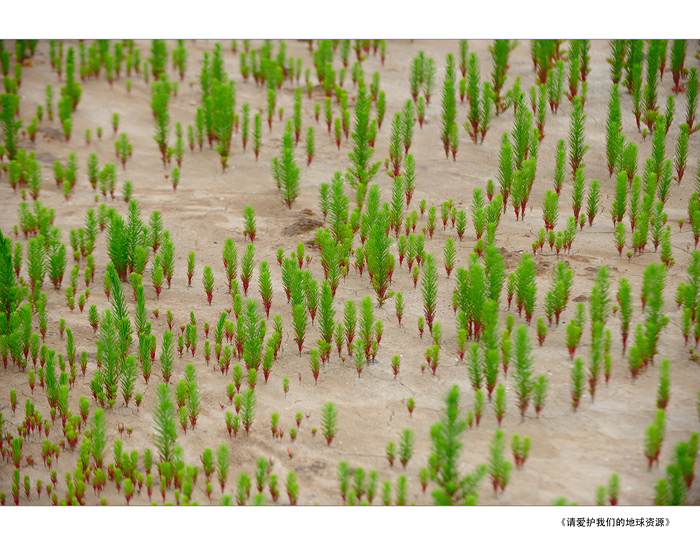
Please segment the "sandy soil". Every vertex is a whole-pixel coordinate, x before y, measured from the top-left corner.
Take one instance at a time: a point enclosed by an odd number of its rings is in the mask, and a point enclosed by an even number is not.
[[[386,325],[376,364],[369,365],[360,379],[350,361],[342,362],[335,351],[314,385],[307,354],[318,338],[318,326],[311,327],[301,358],[291,335],[291,311],[285,300],[275,254],[280,245],[288,256],[299,240],[308,241],[313,233],[285,236],[283,231],[310,210],[319,219],[318,186],[348,166],[351,142],[344,141],[338,151],[322,120],[317,126],[317,154],[307,169],[302,145],[297,153],[303,190],[290,211],[283,206],[270,173],[270,159],[278,154],[283,125],[277,118],[269,132],[265,123],[261,155],[257,162],[250,147],[243,153],[239,134],[233,137],[231,167],[223,174],[215,150],[187,151],[177,192],[173,191],[154,141],[149,86],[141,77],[133,77],[133,90],[127,94],[124,73],[111,87],[105,79],[85,81],[70,143],[64,141],[58,120],[42,122],[35,146],[25,136],[21,143],[43,161],[45,182],[39,199],[54,210],[66,244],[69,230],[82,226],[86,209],[96,206],[85,169],[88,153],[97,152],[101,163],[114,160],[111,113],[121,114],[120,128],[135,145],[125,171],[118,167],[118,197],[124,180],[131,179],[146,221],[153,210],[160,210],[176,244],[176,270],[172,285],[156,300],[148,272],[144,279],[148,309],[160,308],[160,318],[152,320],[160,347],[167,309],[173,310],[176,324],[185,324],[194,310],[201,338],[196,357],[176,358],[175,382],[181,377],[187,361],[195,362],[203,405],[196,429],[178,435],[188,463],[197,465],[203,448],[227,443],[233,455],[226,493],[233,494],[238,471],[253,473],[257,456],[269,456],[282,484],[289,469],[298,472],[301,504],[340,505],[336,473],[338,461],[379,471],[380,481],[408,476],[410,503],[432,504],[431,492],[422,493],[418,473],[430,453],[429,427],[440,417],[445,392],[453,384],[460,385],[462,412],[474,407],[466,367],[456,361],[456,336],[450,298],[455,278],[448,279],[441,266],[444,240],[456,232],[439,228],[425,249],[436,254],[440,268],[438,319],[444,326],[442,358],[436,376],[420,371],[430,339],[417,336],[416,319],[422,312],[422,300],[405,267],[396,269],[392,289],[403,291],[406,300],[405,327],[398,327],[392,300],[374,312]],[[620,504],[651,505],[655,481],[664,475],[674,445],[699,428],[695,402],[700,383],[700,371],[681,342],[680,313],[673,302],[675,287],[685,278],[692,233],[687,225],[679,231],[676,220],[686,217],[686,202],[696,176],[700,134],[691,136],[689,166],[681,186],[674,185],[667,206],[676,265],[669,271],[665,297],[670,324],[663,334],[658,355],[672,360],[672,391],[667,413],[667,431],[659,466],[648,470],[643,448],[644,430],[654,418],[658,367],[651,367],[633,382],[621,350],[618,318],[611,317],[613,368],[609,385],[600,387],[594,403],[587,392],[577,413],[571,409],[569,387],[571,363],[564,343],[565,325],[574,310],[568,307],[558,328],[552,328],[542,348],[537,345],[534,324],[531,329],[535,373],[546,373],[551,384],[545,409],[538,419],[531,408],[523,422],[517,411],[511,375],[504,380],[509,390],[508,411],[502,425],[509,440],[514,433],[532,437],[532,454],[522,470],[514,470],[505,492],[495,497],[487,478],[480,487],[480,504],[547,505],[560,495],[580,504],[593,504],[597,485],[606,483],[613,471],[621,476]],[[220,256],[225,239],[233,236],[240,250],[244,244],[242,210],[249,203],[257,215],[256,262],[270,261],[275,289],[271,313],[281,313],[285,324],[284,352],[274,367],[268,384],[259,381],[257,416],[249,435],[229,439],[224,422],[227,378],[204,363],[202,323],[214,324],[221,310],[231,307]],[[436,60],[438,72],[425,127],[417,129],[411,150],[417,162],[417,188],[411,208],[424,198],[437,206],[447,197],[468,210],[470,226],[464,241],[458,243],[457,267],[465,265],[475,242],[470,211],[472,190],[497,174],[500,135],[512,129],[512,109],[495,119],[483,145],[473,145],[463,128],[456,161],[445,159],[440,140],[440,97],[446,53],[457,53],[457,41],[389,41],[385,66],[373,55],[363,63],[366,75],[379,69],[389,108],[376,145],[375,160],[387,158],[391,116],[409,96],[408,76],[411,58],[421,50]],[[660,259],[652,250],[630,261],[615,251],[609,208],[614,187],[606,169],[604,131],[610,80],[607,62],[608,42],[593,41],[586,113],[587,179],[600,179],[604,212],[577,236],[567,260],[576,272],[573,300],[588,297],[598,266],[609,265],[614,292],[620,276],[628,276],[638,296],[644,266]],[[548,114],[536,179],[525,221],[516,223],[511,207],[503,218],[497,237],[511,272],[543,224],[541,208],[544,191],[552,186],[556,140],[568,136],[570,104],[565,100],[557,115]],[[119,437],[118,424],[134,430],[122,437],[126,450],[152,448],[154,392],[159,374],[157,361],[148,386],[139,375],[135,389],[145,397],[141,409],[119,403],[107,412],[109,434],[108,461],[112,462],[111,441]],[[0,410],[7,422],[3,433],[14,432],[23,418],[24,399],[30,397],[44,416],[50,413],[42,389],[30,392],[25,371],[0,370]],[[77,350],[95,354],[95,338],[85,313],[68,311],[63,294],[47,284],[50,318],[47,345],[66,351],[57,331],[62,316],[76,335]],[[23,69],[21,112],[26,126],[50,82],[57,93],[63,83],[49,66],[47,42],[39,42],[33,66]],[[173,120],[192,124],[199,97],[198,73],[203,52],[213,49],[213,42],[188,42],[188,72],[170,106]],[[479,427],[463,433],[462,471],[485,462],[497,423],[490,405]],[[240,76],[239,61],[225,41],[226,68],[237,84],[237,113],[247,100],[253,112],[265,107],[265,92]],[[67,203],[52,181],[53,159],[65,161],[70,151],[78,152],[80,171],[74,195]],[[384,455],[387,440],[397,441],[402,428],[414,429],[416,452],[406,468],[390,467]],[[526,92],[535,79],[527,43],[523,41],[511,54],[507,89],[519,74]],[[0,227],[6,235],[17,221],[18,193],[12,193],[5,172],[0,179]],[[372,294],[368,278],[352,271],[339,287],[334,306],[340,313],[345,300]],[[330,400],[339,408],[339,434],[329,448],[320,433],[312,438],[311,427],[320,427],[320,410]],[[99,236],[95,256],[97,271],[90,301],[101,310],[109,307],[101,288],[107,259],[104,234]],[[624,133],[639,145],[640,166],[651,151],[650,137],[643,141],[634,124],[629,94],[622,96]],[[538,256],[538,304],[535,317],[543,315],[543,299],[557,255],[548,251]],[[49,481],[41,460],[41,438],[29,437],[23,450],[37,461],[33,468],[22,462],[21,475]],[[89,383],[96,365],[92,357],[85,377],[80,377],[71,393],[71,409],[77,413],[80,395],[90,396]],[[59,498],[65,494],[64,473],[75,468],[77,453],[66,448],[57,464]],[[686,102],[679,94],[674,123],[667,138],[667,155],[672,156]],[[212,265],[217,281],[211,307],[200,284],[203,266]],[[491,73],[487,42],[470,41],[470,51],[478,52],[484,79]],[[288,41],[287,55],[304,58],[304,67],[313,66],[306,42]],[[0,487],[11,504],[12,461],[0,465]],[[313,104],[324,99],[319,86],[310,101],[304,94],[304,127],[314,123]],[[278,98],[287,119],[293,113],[293,87],[287,81]],[[272,411],[280,412],[284,437],[274,441],[268,428]],[[186,258],[193,249],[198,261],[192,288],[187,286]],[[568,177],[562,194],[560,218],[570,215],[571,181]],[[308,413],[293,444],[288,433],[297,411]],[[110,482],[104,494],[111,505],[125,505],[124,498]],[[391,196],[391,180],[382,169],[376,179],[386,200]],[[395,381],[388,362],[395,353],[402,356],[401,372]],[[668,70],[659,88],[663,105],[673,83]],[[193,499],[207,505],[201,470]],[[311,249],[313,276],[323,278],[318,251]],[[698,66],[696,42],[689,42],[687,66]],[[47,504],[45,492],[38,500],[33,486],[29,501],[22,495],[20,504]],[[19,406],[15,415],[9,405],[9,388],[18,389]],[[700,504],[700,485],[695,481],[688,502]],[[49,436],[54,443],[63,437],[57,421]],[[128,207],[122,200],[106,201],[123,214]],[[411,417],[404,404],[411,395],[417,406]],[[589,335],[577,352],[588,360]],[[466,120],[466,104],[458,104],[460,125]],[[290,377],[291,389],[285,397],[281,378]],[[144,490],[131,504],[149,504]],[[90,127],[94,140],[87,146],[82,135]],[[218,504],[221,493],[215,483],[211,504]],[[100,502],[88,486],[87,504]],[[257,298],[257,265],[250,296]],[[145,58],[151,43],[137,42]],[[98,125],[105,130],[101,142],[95,137]],[[632,324],[642,317],[637,304]],[[502,303],[501,325],[509,312]],[[281,504],[289,502],[282,488]],[[349,76],[345,84],[354,92]]]

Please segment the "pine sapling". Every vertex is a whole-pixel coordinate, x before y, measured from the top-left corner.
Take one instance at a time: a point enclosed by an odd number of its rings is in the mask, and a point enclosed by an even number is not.
[[[342,460],[338,465],[336,470],[336,474],[338,481],[341,497],[344,504],[347,500],[347,496],[350,489],[350,483],[351,469],[347,461]]]
[[[327,402],[323,407],[321,413],[321,430],[323,435],[327,442],[329,447],[337,434],[337,422],[338,412],[335,404],[331,402]]]
[[[399,460],[401,463],[403,468],[405,469],[413,454],[414,450],[414,436],[413,432],[410,428],[406,428],[401,431],[399,442]]]
[[[572,205],[574,216],[578,222],[579,216],[583,205],[583,201],[585,197],[585,176],[582,168],[580,168],[575,172],[572,193]]]
[[[254,118],[253,137],[253,150],[255,155],[256,161],[258,160],[262,145],[262,116],[260,112],[256,113]],[[200,145],[200,151],[201,149],[201,143]]]
[[[601,370],[601,365],[603,362],[604,355],[603,350],[603,322],[597,321],[592,317],[594,320],[592,324],[592,334],[591,357],[588,380],[589,384],[589,391],[591,395],[591,399],[594,401],[598,378]]]
[[[319,352],[317,348],[313,348],[310,352],[310,364],[315,383],[316,385],[320,370],[320,363]]]
[[[253,207],[249,205],[245,205],[243,212],[244,224],[243,234],[245,238],[249,238],[251,243],[253,243],[256,235],[256,226],[255,211]]]
[[[482,388],[475,390],[474,407],[474,413],[476,425],[478,427],[482,418],[486,399],[484,391]]]
[[[396,292],[395,297],[395,307],[397,319],[400,328],[401,327],[401,323],[404,311],[404,302],[402,292]]]
[[[16,113],[19,108],[19,95],[7,93],[0,95],[0,104],[2,107],[0,110],[0,125],[2,128],[3,139],[5,144],[5,153],[10,161],[14,160],[18,151],[18,143],[19,131],[22,125],[22,119],[16,119]]]
[[[559,196],[555,191],[547,190],[545,194],[543,205],[543,218],[545,225],[545,229],[552,231],[556,226],[558,218],[558,210]]]
[[[689,129],[687,124],[684,123],[680,125],[680,130],[675,149],[674,166],[676,173],[676,181],[680,184],[687,166],[688,152]]]
[[[441,114],[441,138],[445,152],[446,158],[449,156],[450,146],[450,132],[456,121],[456,105],[455,86],[456,78],[454,57],[451,53],[447,55],[442,97]]]
[[[531,371],[532,360],[530,354],[530,345],[526,326],[522,325],[516,328],[514,343],[515,352],[513,361],[515,370],[514,375],[517,386],[518,404],[523,418],[528,406],[532,394],[533,384],[531,378],[532,369]]]
[[[574,411],[578,408],[584,387],[585,375],[583,358],[577,357],[574,361],[571,374],[571,390],[572,404]]]
[[[241,261],[241,282],[243,283],[244,293],[246,296],[253,273],[254,267],[255,247],[251,242],[247,245]]]
[[[226,483],[230,465],[229,458],[229,450],[226,444],[221,444],[216,451],[216,468],[217,478],[221,487],[222,494]]]
[[[600,197],[600,188],[598,180],[593,179],[591,183],[589,188],[586,213],[589,225],[591,226],[596,215],[597,216]]]
[[[299,351],[299,355],[301,355],[306,334],[306,330],[308,318],[306,306],[302,304],[298,304],[293,307],[293,315],[294,339],[297,344]]]
[[[361,374],[365,367],[368,362],[368,358],[365,352],[365,344],[362,339],[356,339],[353,344],[353,348],[354,362],[355,368],[358,374],[358,378],[361,378]]]
[[[431,239],[433,235],[436,228],[437,218],[437,206],[431,206],[428,210],[427,227],[427,231]]]
[[[573,101],[573,105],[570,117],[569,138],[569,160],[572,176],[575,176],[577,170],[583,166],[583,158],[588,148],[584,142],[585,120],[587,116],[583,112],[583,106],[580,97],[574,97]]]
[[[614,506],[618,504],[620,488],[619,479],[619,474],[613,473],[610,477],[608,484],[607,490],[608,500],[610,505]],[[603,487],[604,493],[606,492],[605,487]]]
[[[686,40],[674,40],[673,43],[671,53],[671,69],[673,80],[672,92],[676,93],[684,91],[680,83],[680,80],[685,71],[684,66],[685,61],[687,44]]]
[[[516,468],[522,468],[528,458],[531,445],[531,438],[527,436],[522,437],[518,434],[514,434],[511,441],[511,446],[515,462]]]
[[[542,346],[546,338],[548,328],[547,328],[542,317],[538,317],[537,324],[537,333],[539,345]]]
[[[494,491],[496,494],[499,488],[503,492],[509,481],[510,473],[512,469],[512,463],[506,460],[504,454],[506,441],[504,431],[500,428],[496,430],[491,442],[489,460],[489,473]]]
[[[269,312],[271,307],[273,291],[269,265],[268,265],[267,261],[262,261],[260,265],[259,282],[259,290],[262,300],[264,310],[268,319],[269,319]]]
[[[256,395],[253,388],[247,387],[242,394],[242,402],[240,414],[241,422],[243,425],[247,435],[248,435],[254,419],[256,410]]]
[[[188,286],[191,286],[191,281],[195,271],[195,252],[191,251],[188,256],[187,265],[187,270]]]
[[[206,265],[204,268],[202,277],[203,281],[203,285],[206,293],[208,302],[211,307],[213,297],[214,281],[214,277],[213,272],[210,266]]]
[[[688,78],[686,84],[686,118],[685,122],[688,126],[689,135],[697,131],[700,126],[695,124],[697,110],[699,98],[699,81],[697,68],[693,67],[690,68]]]
[[[311,164],[315,154],[315,128],[312,126],[308,126],[305,139],[305,148],[307,159],[307,167]]]
[[[657,464],[660,453],[665,433],[665,413],[664,409],[658,409],[656,413],[654,422],[649,425],[646,429],[644,443],[645,455],[648,461],[650,470],[655,461]]]
[[[435,317],[437,304],[437,268],[435,262],[435,257],[431,254],[425,254],[424,273],[422,284],[422,289],[424,312],[425,320],[430,330],[432,331],[433,322]]]
[[[396,445],[394,441],[388,441],[385,450],[385,454],[390,466],[393,468],[396,457]]]
[[[659,371],[659,380],[657,394],[657,408],[662,409],[666,409],[670,396],[670,359],[663,359]]]
[[[453,269],[454,269],[456,256],[456,248],[455,243],[453,238],[449,237],[445,240],[444,255],[444,264],[448,279]]]
[[[498,425],[500,426],[506,411],[506,389],[504,383],[499,383],[495,389],[494,402],[493,406],[495,415],[497,419]]]
[[[669,268],[674,264],[675,260],[672,255],[672,247],[670,237],[670,226],[666,226],[668,227],[662,233],[661,245],[660,258],[663,263]]]

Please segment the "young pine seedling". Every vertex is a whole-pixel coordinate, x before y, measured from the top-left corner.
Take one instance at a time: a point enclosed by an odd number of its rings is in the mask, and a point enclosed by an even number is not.
[[[662,409],[658,409],[655,418],[654,422],[649,425],[646,430],[645,435],[644,447],[649,466],[650,469],[655,461],[657,464],[660,453],[665,433],[665,411]]]
[[[435,262],[435,257],[431,254],[426,254],[423,268],[424,272],[422,284],[422,291],[425,321],[432,332],[433,322],[436,314],[437,302],[437,270]]]
[[[571,169],[572,176],[574,176],[577,170],[583,166],[583,161],[584,155],[588,149],[584,142],[585,134],[585,121],[587,116],[583,111],[583,104],[580,96],[573,98],[573,105],[570,116],[569,135],[569,162]]]
[[[257,163],[262,146],[262,116],[260,112],[256,113],[254,118],[253,137],[253,149]]]
[[[584,362],[582,358],[578,357],[575,358],[571,373],[571,391],[572,405],[575,411],[578,407],[583,393],[585,380]]]
[[[404,302],[402,292],[396,292],[394,297],[395,301],[395,307],[397,319],[399,326],[401,326],[401,322],[403,317],[404,309]]]
[[[546,338],[547,333],[548,329],[547,325],[544,323],[544,319],[542,317],[538,317],[537,324],[537,334],[539,345],[542,346]]]
[[[119,139],[115,143],[115,151],[118,158],[122,165],[123,169],[125,169],[127,160],[130,158],[133,152],[133,146],[130,141],[126,133],[121,133]]]
[[[406,428],[400,433],[399,446],[399,460],[401,463],[403,468],[405,469],[413,454],[414,450],[414,436],[413,432],[410,428]]]
[[[529,436],[525,436],[521,438],[518,434],[514,434],[511,443],[512,450],[515,461],[516,468],[522,468],[529,454],[531,444],[531,440]]]
[[[509,482],[509,478],[512,468],[511,462],[507,461],[504,454],[506,441],[504,430],[500,428],[496,430],[491,442],[489,460],[489,473],[495,494],[499,490],[504,491],[506,486]]]
[[[243,283],[244,293],[246,295],[251,281],[255,264],[254,262],[255,252],[255,247],[251,242],[247,246],[241,261],[241,282]]]
[[[319,352],[317,348],[313,348],[310,352],[310,364],[315,383],[316,385],[320,370],[320,363]]]
[[[484,390],[482,388],[475,390],[474,409],[474,415],[476,426],[478,427],[482,418],[486,400]]]
[[[608,494],[608,500],[610,505],[613,506],[618,505],[620,489],[619,476],[617,473],[613,473],[610,477],[607,490]]]
[[[299,485],[297,479],[296,474],[292,469],[288,473],[285,485],[287,494],[291,505],[296,505],[298,500],[299,494]]]
[[[315,128],[312,126],[308,126],[305,141],[305,148],[307,159],[307,167],[312,163],[315,153]]]
[[[453,269],[454,269],[456,256],[456,248],[454,238],[448,237],[445,242],[444,253],[444,264],[447,276],[449,278]]]
[[[338,412],[335,404],[331,402],[327,402],[323,407],[321,413],[321,430],[323,435],[327,442],[328,446],[330,446],[338,431],[337,422]]]
[[[194,275],[195,269],[195,252],[191,251],[188,256],[187,265],[187,270],[188,286],[191,286],[191,282]]]
[[[213,297],[214,281],[214,276],[211,268],[209,265],[205,265],[203,272],[202,281],[207,297],[208,303],[211,307]]]
[[[391,365],[394,377],[395,379],[398,375],[400,367],[400,356],[395,354],[392,358]]]
[[[350,482],[351,470],[350,466],[347,461],[343,461],[339,462],[336,472],[336,474],[338,481],[340,494],[343,502],[345,504],[347,500],[348,492],[350,489]]]
[[[521,412],[523,419],[532,395],[533,385],[531,376],[532,372],[532,359],[530,354],[531,348],[526,325],[520,325],[515,331],[514,344],[513,365],[515,369],[513,376],[516,382],[516,390],[518,398],[518,406]]]
[[[659,371],[659,380],[657,394],[657,408],[662,409],[666,409],[670,396],[670,359],[663,359]]]
[[[253,243],[256,235],[256,226],[255,211],[253,207],[249,205],[246,205],[243,210],[244,226],[243,233],[244,237],[249,238],[251,243]]]
[[[548,383],[546,375],[540,373],[537,378],[533,384],[533,399],[534,407],[538,417],[543,408],[546,400],[547,395]]]

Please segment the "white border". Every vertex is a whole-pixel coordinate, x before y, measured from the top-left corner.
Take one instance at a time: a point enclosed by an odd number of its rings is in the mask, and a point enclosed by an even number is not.
[[[595,0],[515,0],[483,1],[429,0],[406,2],[371,0],[349,0],[339,3],[322,0],[299,0],[237,1],[209,0],[190,2],[155,0],[122,0],[98,3],[93,0],[35,0],[29,9],[22,2],[5,2],[2,8],[2,38],[217,38],[439,38],[444,39],[477,38],[698,38],[697,9],[692,2],[680,0],[623,2]]]

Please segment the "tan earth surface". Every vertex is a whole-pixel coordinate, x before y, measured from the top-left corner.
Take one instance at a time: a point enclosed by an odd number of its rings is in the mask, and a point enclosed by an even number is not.
[[[377,358],[359,377],[350,359],[341,362],[335,349],[315,385],[309,365],[309,350],[318,341],[318,324],[309,327],[303,354],[299,357],[291,330],[291,310],[283,293],[276,251],[282,245],[287,256],[300,241],[311,241],[314,230],[287,236],[284,231],[302,218],[322,219],[318,202],[319,184],[330,182],[334,171],[348,169],[351,140],[344,139],[338,151],[322,120],[314,122],[314,105],[325,97],[320,86],[303,99],[303,126],[316,125],[316,156],[307,168],[302,141],[296,154],[301,171],[301,193],[289,211],[283,204],[270,172],[270,160],[278,154],[284,124],[276,117],[270,132],[264,122],[261,155],[256,162],[250,142],[243,153],[239,134],[234,134],[230,167],[223,174],[216,150],[186,151],[179,188],[174,192],[153,137],[149,84],[134,74],[131,94],[126,91],[124,73],[110,86],[103,75],[84,83],[70,142],[65,142],[57,116],[52,122],[44,118],[34,145],[25,135],[20,142],[43,163],[44,184],[39,200],[56,211],[55,224],[61,228],[67,245],[69,231],[83,226],[86,210],[97,205],[86,175],[87,155],[96,151],[102,164],[115,160],[112,113],[120,114],[119,132],[126,132],[133,144],[133,157],[118,172],[117,199],[105,201],[124,215],[128,206],[119,198],[123,181],[132,179],[144,222],[159,209],[176,245],[176,268],[172,286],[156,298],[147,267],[144,280],[148,311],[159,308],[160,318],[151,320],[160,348],[167,310],[172,310],[177,325],[188,323],[190,310],[196,315],[200,339],[195,357],[176,357],[174,383],[181,378],[187,362],[194,361],[203,404],[196,429],[177,433],[187,463],[201,465],[193,499],[202,505],[218,504],[222,494],[214,476],[214,494],[207,500],[200,458],[203,448],[228,444],[232,461],[225,492],[233,496],[239,471],[254,475],[256,457],[268,456],[280,478],[281,504],[288,504],[283,483],[289,469],[297,472],[301,505],[340,505],[336,468],[340,461],[379,472],[379,482],[408,476],[408,503],[432,505],[431,493],[420,490],[419,467],[426,465],[431,446],[429,427],[440,418],[449,386],[460,385],[462,415],[473,408],[474,396],[465,365],[456,361],[457,340],[451,303],[454,275],[448,279],[442,267],[444,241],[456,231],[439,227],[425,248],[436,255],[440,274],[437,320],[443,323],[441,362],[435,375],[420,372],[430,335],[419,336],[416,324],[423,302],[405,266],[396,266],[391,289],[403,291],[406,304],[403,327],[398,326],[393,299],[374,311],[385,326]],[[586,392],[578,410],[573,412],[569,395],[571,363],[564,341],[566,324],[573,315],[573,302],[563,314],[561,326],[551,328],[543,346],[538,346],[534,321],[544,315],[543,302],[555,262],[564,258],[576,271],[572,300],[587,301],[598,266],[609,266],[613,297],[621,275],[630,278],[635,301],[632,329],[642,318],[639,296],[644,266],[660,260],[650,244],[639,258],[617,257],[609,208],[615,188],[605,161],[605,124],[610,83],[607,41],[593,40],[586,108],[586,177],[601,180],[602,214],[577,234],[570,253],[559,258],[546,247],[537,257],[537,306],[530,332],[535,374],[546,373],[550,393],[539,418],[531,407],[522,421],[517,407],[511,372],[504,380],[508,390],[508,408],[503,424],[509,446],[513,433],[532,437],[532,451],[523,469],[514,469],[505,492],[494,495],[488,477],[480,484],[480,505],[550,505],[559,495],[579,504],[594,504],[596,487],[616,472],[620,477],[620,504],[653,505],[655,481],[664,476],[674,445],[700,428],[696,406],[700,370],[683,344],[680,312],[672,299],[679,281],[684,281],[693,237],[687,222],[687,201],[697,175],[700,134],[691,136],[688,168],[680,187],[674,183],[666,208],[676,264],[668,273],[665,310],[671,321],[662,334],[657,362],[670,357],[672,382],[665,437],[659,464],[649,470],[644,453],[644,432],[656,413],[658,362],[633,381],[621,349],[619,317],[611,317],[613,367],[609,384],[600,384],[594,403]],[[437,62],[436,82],[425,126],[416,129],[411,149],[417,164],[417,188],[410,209],[424,199],[437,207],[447,198],[468,211],[469,226],[465,240],[457,243],[457,267],[465,266],[476,241],[471,223],[472,190],[497,175],[500,136],[513,128],[513,109],[495,118],[483,144],[473,145],[464,129],[467,105],[458,103],[460,145],[456,160],[446,160],[440,139],[440,100],[446,53],[458,54],[458,41],[388,41],[384,67],[373,54],[362,64],[368,79],[379,69],[388,109],[373,158],[382,161],[388,154],[391,118],[409,96],[410,60],[421,50]],[[204,321],[213,328],[221,311],[231,307],[221,257],[224,240],[232,236],[242,256],[244,242],[242,212],[247,204],[254,206],[257,218],[256,271],[248,295],[258,301],[257,272],[261,260],[270,262],[275,290],[271,314],[281,313],[284,323],[283,351],[266,385],[260,376],[257,388],[257,415],[250,432],[229,440],[223,417],[229,407],[225,386],[232,379],[204,363]],[[548,111],[535,183],[524,222],[516,222],[511,206],[501,221],[496,240],[511,272],[542,226],[542,199],[553,184],[555,142],[568,137],[570,103],[565,98],[557,116]],[[157,359],[148,385],[139,374],[134,391],[143,393],[143,405],[125,407],[121,397],[114,408],[106,410],[108,425],[107,462],[112,462],[112,440],[119,438],[118,425],[134,430],[121,436],[126,451],[153,447],[154,392],[160,376]],[[48,280],[49,328],[45,343],[65,354],[65,340],[59,339],[59,319],[63,317],[76,336],[77,350],[90,353],[88,370],[71,391],[70,407],[77,414],[79,396],[91,397],[89,383],[95,369],[95,338],[86,311],[68,310],[63,291],[55,291]],[[50,412],[42,388],[30,392],[26,374],[9,365],[0,371],[0,409],[6,421],[3,433],[15,433],[24,416],[24,401],[28,396],[45,418]],[[21,89],[21,115],[26,126],[51,83],[57,98],[63,82],[49,66],[49,42],[40,41],[31,67],[24,67]],[[215,42],[187,41],[188,69],[170,108],[173,123],[192,124],[199,98],[198,76],[203,53],[212,50]],[[461,472],[486,461],[497,421],[489,403],[480,426],[462,434]],[[252,113],[266,107],[265,89],[241,78],[238,58],[223,41],[226,69],[237,85],[236,113],[249,101]],[[19,471],[33,482],[30,500],[22,492],[20,505],[50,503],[45,492],[37,499],[35,480],[49,481],[49,471],[41,464],[41,438],[35,435],[25,440],[24,453],[34,457],[33,468],[24,460]],[[0,178],[0,224],[3,234],[27,244],[23,236],[11,235],[20,199],[3,172]],[[387,464],[384,447],[406,427],[415,431],[415,453],[405,469]],[[53,160],[65,162],[70,151],[78,153],[79,181],[69,202],[52,180]],[[522,40],[511,54],[506,90],[519,75],[526,93],[535,80],[528,43]],[[340,284],[335,301],[336,317],[341,316],[344,301],[374,295],[368,277],[352,270]],[[101,311],[109,307],[101,286],[108,259],[104,233],[99,236],[95,256],[97,270],[89,301]],[[629,93],[622,92],[624,134],[639,146],[640,170],[651,149],[651,137],[643,140],[635,125]],[[311,427],[320,428],[321,407],[332,400],[339,409],[339,432],[330,447]],[[65,472],[74,470],[78,452],[65,448],[56,464],[59,500],[66,495]],[[685,111],[685,96],[677,95],[675,120],[667,136],[666,153],[671,158]],[[489,78],[491,64],[487,41],[469,41],[469,50],[478,53],[483,78]],[[9,458],[0,465],[0,488],[10,506],[13,466]],[[302,58],[304,68],[313,66],[306,41],[287,41],[287,55]],[[286,81],[277,99],[286,120],[292,116],[294,86]],[[560,229],[571,212],[571,179],[568,171],[560,201]],[[201,278],[205,264],[213,267],[216,281],[212,306],[208,305]],[[125,499],[111,481],[103,494],[110,505],[125,505]],[[384,200],[391,199],[391,179],[382,167],[374,181],[381,186]],[[279,412],[284,438],[272,439],[269,425],[272,411]],[[191,250],[196,251],[196,271],[191,288],[187,286],[186,261]],[[686,67],[699,67],[697,42],[689,40]],[[659,89],[661,105],[672,90],[668,65]],[[323,279],[318,250],[310,248],[314,278]],[[288,435],[298,411],[306,413],[294,443]],[[586,333],[577,353],[588,363],[591,337]],[[389,363],[394,354],[402,355],[399,377],[394,379]],[[695,480],[687,503],[700,504],[700,484]],[[14,415],[9,404],[9,389],[17,388],[19,403]],[[48,437],[57,444],[63,436],[57,419]],[[502,295],[500,328],[509,312],[516,314]],[[145,488],[133,498],[131,505],[149,504]],[[88,485],[86,504],[101,501]],[[410,417],[404,402],[412,395],[416,408]],[[356,91],[348,75],[345,82],[351,101]],[[147,58],[150,41],[136,42]],[[161,505],[157,474],[153,499]],[[290,377],[289,393],[283,393],[282,378]],[[83,138],[86,129],[93,131],[89,146]],[[98,125],[105,131],[101,141],[95,136]],[[123,284],[132,311],[130,286]],[[84,289],[82,261],[79,292]],[[170,489],[165,501],[176,501]],[[70,261],[63,283],[68,284]]]

